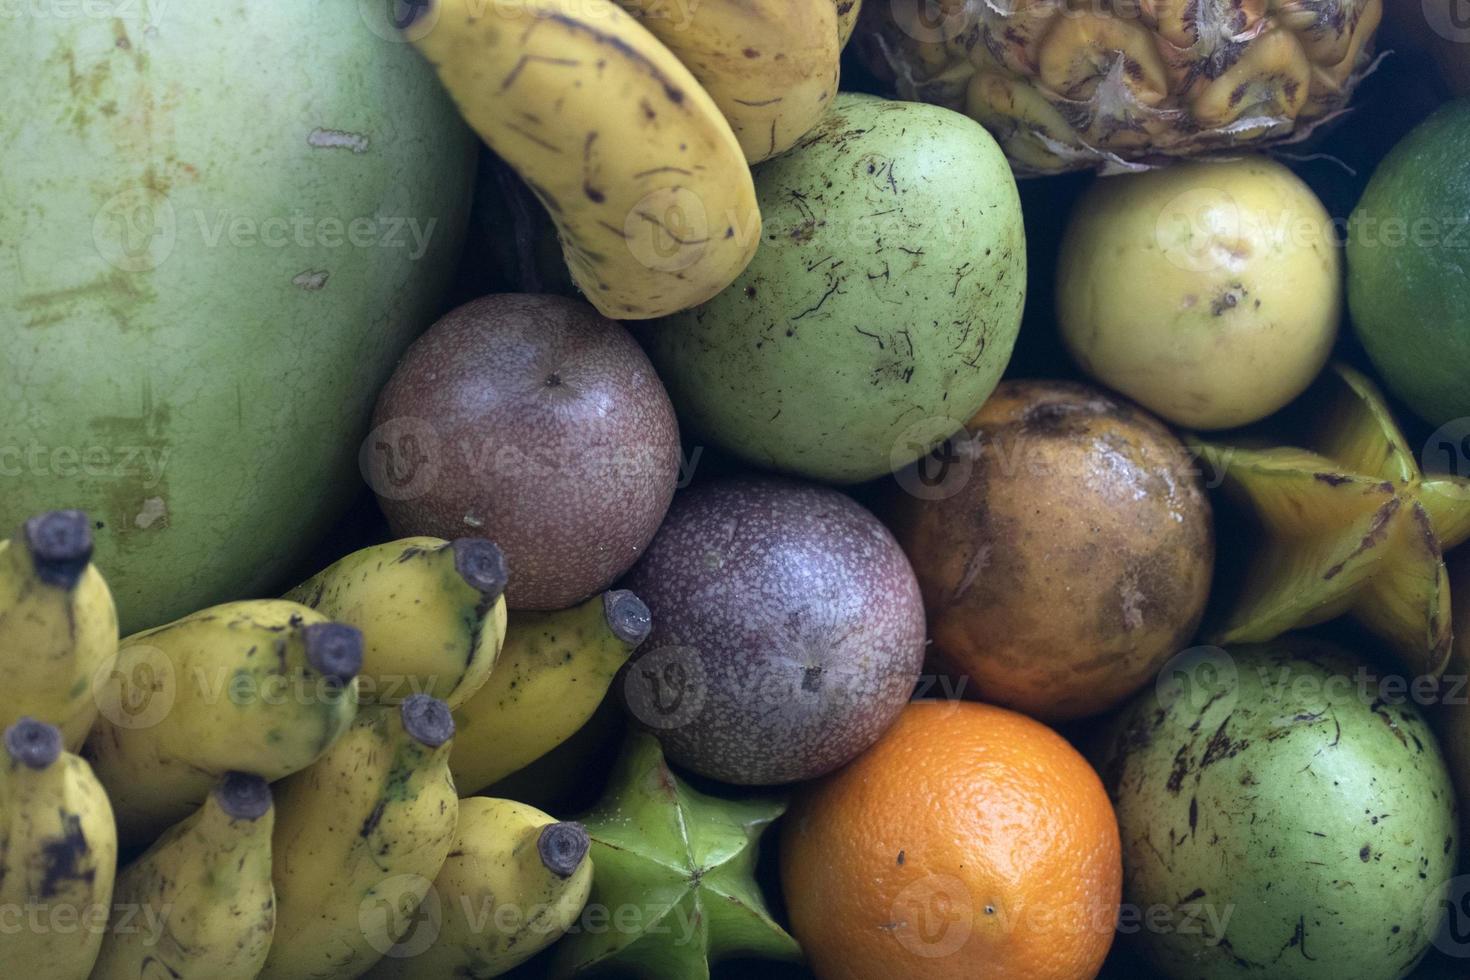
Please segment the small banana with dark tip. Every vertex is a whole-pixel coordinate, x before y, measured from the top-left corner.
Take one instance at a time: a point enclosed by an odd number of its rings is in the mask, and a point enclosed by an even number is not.
[[[507,580],[506,562],[498,546],[484,539],[466,538],[451,541],[430,537],[411,537],[351,553],[288,593],[285,598],[301,602],[334,620],[360,628],[365,639],[360,694],[365,703],[396,703],[412,692],[444,699],[453,709],[465,701],[485,682],[495,664],[505,636],[506,607],[503,595]]]
[[[364,706],[353,726],[318,763],[282,782],[277,788],[278,813],[274,838],[274,878],[280,916],[275,941],[260,977],[265,980],[350,980],[360,975],[391,947],[390,927],[373,928],[374,917],[417,906],[448,855],[460,805],[447,767],[454,722],[445,703],[418,693],[393,706]]]
[[[553,612],[517,611],[512,613],[501,659],[483,687],[455,712],[458,734],[450,765],[461,793],[473,794],[536,760],[573,735],[595,712],[622,666],[653,628],[648,607],[629,590],[612,590],[567,610]]]
[[[114,893],[114,914],[90,980],[254,980],[271,946],[276,917],[271,871],[272,794],[269,785],[258,776],[230,772],[218,782],[201,808],[167,831],[145,853],[119,872]]]
[[[98,713],[92,690],[93,677],[115,656],[118,645],[118,624],[113,598],[100,572],[90,563],[93,544],[89,519],[78,510],[48,512],[27,520],[9,541],[0,541],[0,692],[0,728],[26,716],[58,725],[68,749],[75,751],[85,739]]]
[[[112,900],[118,843],[108,798],[84,760],[64,750],[62,734],[57,726],[25,717],[5,729],[0,754],[0,909],[21,928],[0,930],[0,976],[22,980],[86,980],[97,957]]]
[[[128,844],[145,844],[198,808],[225,772],[252,772],[272,782],[305,768],[319,758],[350,725],[357,711],[356,676],[362,661],[362,634],[297,603],[280,600],[250,600],[211,607],[170,624],[130,636],[122,642],[112,677],[97,690],[103,709],[84,751],[112,799],[121,839]]]
[[[579,823],[561,822],[534,808],[508,800],[475,797],[462,800],[452,850],[433,884],[438,927],[432,942],[420,951],[415,933],[405,934],[399,946],[366,975],[371,980],[410,980],[441,977],[491,978],[510,971],[562,937],[581,914],[590,893],[593,876],[589,835]],[[416,922],[425,927],[423,909]]]

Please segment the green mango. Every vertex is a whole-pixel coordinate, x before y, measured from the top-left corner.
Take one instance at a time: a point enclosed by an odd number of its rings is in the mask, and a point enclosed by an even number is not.
[[[755,878],[760,839],[787,807],[784,798],[759,796],[728,799],[695,791],[670,769],[655,737],[638,731],[627,738],[603,799],[580,820],[590,836],[594,876],[592,891],[580,921],[554,949],[546,972],[555,979],[612,971],[653,980],[709,980],[711,964],[728,958],[749,957],[792,963],[801,960],[800,946],[772,918]]]
[[[1199,647],[1166,664],[1158,683],[1127,707],[1105,736],[1099,769],[1114,801],[1123,846],[1125,887],[1119,926],[1162,976],[1192,980],[1258,977],[1389,980],[1407,975],[1430,948],[1441,920],[1459,852],[1456,798],[1440,747],[1415,702],[1434,696],[1433,679],[1391,675],[1328,643],[1293,635],[1264,646]]]
[[[817,127],[788,152],[755,168],[755,179],[764,226],[757,255],[732,286],[699,307],[669,317],[646,331],[648,351],[686,428],[755,465],[833,482],[856,483],[885,475],[923,456],[961,428],[990,396],[1009,361],[1018,335],[1026,285],[1026,246],[1018,191],[1005,155],[983,127],[959,113],[933,106],[842,92]]]
[[[406,345],[435,318],[463,238],[476,146],[430,69],[388,22],[392,3],[268,0],[229,5],[136,0],[117,4],[22,5],[0,36],[0,391],[0,527],[14,527],[27,514],[63,507],[82,507],[94,518],[97,563],[114,589],[124,633],[167,620],[209,604],[274,588],[360,487],[358,460],[376,393]]]

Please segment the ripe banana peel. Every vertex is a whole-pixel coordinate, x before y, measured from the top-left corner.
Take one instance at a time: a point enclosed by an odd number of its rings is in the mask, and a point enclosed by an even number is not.
[[[322,755],[351,723],[356,713],[356,673],[361,664],[362,634],[297,603],[281,600],[252,600],[219,605],[124,639],[110,678],[96,687],[101,713],[84,750],[112,800],[121,839],[129,845],[147,843],[202,804],[218,779],[230,771],[251,772],[273,782],[306,767]]]
[[[9,541],[0,541],[0,690],[6,695],[0,705],[0,728],[27,716],[59,726],[69,751],[78,750],[97,716],[97,704],[92,692],[93,677],[115,656],[118,644],[118,622],[111,591],[91,561],[92,539],[89,519],[79,510],[49,512],[27,520]]]
[[[365,706],[352,726],[316,764],[278,784],[274,839],[274,877],[280,920],[261,980],[353,980],[390,949],[394,936],[371,925],[380,911],[416,907],[443,865],[454,835],[459,804],[447,763],[453,729],[451,714],[442,701],[417,693],[395,706]]]
[[[405,31],[434,67],[470,126],[523,178],[553,218],[573,280],[599,312],[616,320],[662,317],[704,302],[726,288],[745,269],[760,241],[761,222],[753,181],[739,141],[713,99],[665,44],[611,0],[431,0]]]
[[[25,717],[5,730],[0,751],[0,907],[20,917],[19,927],[0,935],[0,974],[22,980],[85,980],[93,966],[102,942],[113,892],[117,844],[108,797],[83,759],[64,751],[62,734],[55,726]]]
[[[114,896],[115,913],[90,980],[136,980],[155,977],[176,980],[255,980],[271,946],[276,918],[271,872],[272,795],[269,785],[258,776],[230,772],[216,785],[202,807],[170,829],[141,856],[118,874]]]
[[[457,736],[450,764],[460,793],[473,794],[529,764],[572,736],[594,714],[619,670],[651,631],[651,618],[646,605],[627,589],[606,592],[568,610],[555,612],[513,611],[499,663],[479,692],[455,712]]]
[[[688,5],[671,5],[665,0],[616,0],[676,55],[701,83],[727,119],[750,163],[758,163],[790,148],[816,125],[838,90],[842,44],[837,4],[830,0],[704,0]]]
[[[457,708],[484,684],[496,662],[506,630],[506,565],[499,547],[484,539],[464,538],[451,542],[431,537],[411,537],[353,552],[290,591],[285,598],[308,606],[331,619],[358,628],[363,634],[363,663],[358,683],[363,703],[394,704],[413,693],[430,694]]]
[[[559,822],[537,809],[507,800],[475,797],[462,800],[452,850],[423,905],[413,928],[402,937],[399,944],[366,975],[373,980],[443,977],[490,978],[510,971],[559,939],[580,916],[593,882],[593,867],[588,855],[588,834],[579,824]]]

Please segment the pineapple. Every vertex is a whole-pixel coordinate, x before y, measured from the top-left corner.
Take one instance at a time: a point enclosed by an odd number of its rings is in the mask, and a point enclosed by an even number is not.
[[[866,4],[860,29],[862,57],[878,76],[894,84],[901,98],[939,104],[972,115],[995,134],[1019,174],[1037,174],[1089,168],[1111,171],[1140,169],[1176,158],[1303,138],[1313,127],[1341,110],[1372,62],[1371,42],[1382,16],[1382,0],[891,0]]]

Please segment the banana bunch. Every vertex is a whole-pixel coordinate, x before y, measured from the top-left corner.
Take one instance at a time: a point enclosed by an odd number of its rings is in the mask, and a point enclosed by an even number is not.
[[[506,632],[506,565],[500,549],[488,540],[466,538],[450,542],[430,537],[412,537],[353,552],[289,592],[286,598],[306,605],[333,620],[353,626],[362,631],[364,647],[359,692],[364,703],[399,703],[408,694],[418,693],[440,698],[454,709],[483,686],[496,662]]]
[[[136,980],[155,977],[176,980],[253,980],[261,970],[271,945],[276,919],[271,870],[272,795],[269,785],[258,776],[229,772],[217,783],[202,807],[166,832],[150,849],[118,874],[114,896],[114,914],[91,976],[92,980]]]
[[[554,612],[515,611],[511,616],[500,660],[485,686],[455,712],[457,736],[450,763],[459,792],[471,795],[529,764],[570,738],[595,712],[621,667],[651,631],[651,617],[646,605],[628,590],[615,590],[599,595],[572,609]]]
[[[274,837],[274,878],[280,918],[274,943],[260,975],[267,980],[352,980],[392,947],[391,928],[373,926],[374,916],[417,907],[450,852],[459,805],[447,765],[454,728],[451,713],[442,701],[417,693],[395,706],[364,706],[352,728],[314,765],[282,782],[277,789],[278,813]]]
[[[0,690],[6,693],[0,708],[0,727],[10,725],[25,715],[60,727],[67,750],[79,749],[96,717],[97,707],[92,694],[93,677],[117,654],[118,624],[112,596],[100,573],[91,565],[92,539],[88,517],[78,510],[48,512],[27,520],[10,541],[0,541]]]
[[[101,714],[83,750],[111,798],[121,840],[129,844],[147,843],[203,803],[218,779],[231,771],[251,772],[272,782],[305,768],[322,755],[351,723],[357,711],[355,678],[362,661],[361,633],[297,603],[281,600],[252,600],[211,607],[171,623],[130,636],[121,643],[112,675],[96,688]]]
[[[858,7],[852,0],[707,0],[691,5],[651,0],[435,0],[420,6],[405,32],[432,64],[471,127],[524,179],[555,222],[572,279],[598,311],[617,320],[657,318],[703,303],[727,287],[746,268],[760,241],[761,219],[749,165],[786,150],[815,125],[837,90],[841,47]]]
[[[414,927],[366,976],[378,980],[446,977],[491,978],[510,971],[559,939],[579,917],[590,893],[593,875],[588,834],[579,824],[558,822],[542,811],[511,801],[478,797],[461,800],[452,849],[420,911]]]
[[[0,931],[0,975],[28,980],[85,980],[94,965],[102,941],[113,892],[117,845],[108,798],[85,761],[64,750],[62,733],[56,726],[24,717],[5,730],[0,751],[0,908],[19,918],[18,927]]]

